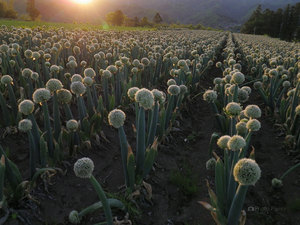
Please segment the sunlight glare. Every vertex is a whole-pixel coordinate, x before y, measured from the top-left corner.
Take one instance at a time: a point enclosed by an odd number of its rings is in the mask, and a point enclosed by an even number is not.
[[[71,0],[74,2],[78,4],[87,4],[92,2],[94,0]]]

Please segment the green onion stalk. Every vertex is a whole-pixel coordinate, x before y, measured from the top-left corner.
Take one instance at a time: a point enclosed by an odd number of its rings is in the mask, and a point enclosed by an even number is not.
[[[87,103],[88,113],[91,119],[92,115],[93,116],[95,112],[95,108],[93,99],[91,89],[91,87],[87,85],[86,87],[87,97]]]
[[[11,121],[11,119],[9,115],[10,115],[7,105],[6,101],[1,91],[0,92],[0,103],[2,114],[4,124],[6,127],[10,125]]]
[[[78,108],[80,119],[81,122],[86,116],[88,114],[86,113],[86,109],[83,97],[82,95],[78,95],[77,98]]]
[[[237,189],[236,193],[232,202],[231,205],[228,215],[228,218],[227,225],[238,225],[238,222],[240,218],[242,209],[245,199],[248,188],[248,185],[242,185],[240,184]]]
[[[42,106],[44,117],[44,126],[47,132],[47,136],[46,134],[47,140],[49,153],[50,157],[52,157],[54,156],[54,152],[53,139],[51,126],[50,121],[48,106],[46,101],[40,103]]]
[[[295,114],[295,110],[298,104],[298,99],[299,99],[298,95],[300,88],[300,82],[298,81],[296,86],[295,91],[293,95],[291,108],[290,117],[290,118],[294,118]]]
[[[61,131],[61,127],[60,112],[58,102],[56,90],[53,94],[53,110],[54,126],[54,137],[57,141],[58,139]]]
[[[0,204],[4,199],[4,190],[5,174],[5,159],[4,155],[2,155],[0,161]]]
[[[233,172],[235,165],[238,160],[239,153],[238,151],[234,151],[233,154],[230,154],[231,161],[229,158],[229,168],[230,168],[228,184],[227,189],[227,200],[228,205],[231,205],[232,200],[233,200],[236,188],[236,183],[233,176]]]
[[[115,77],[115,100],[117,105],[120,105],[121,99],[121,82],[120,73],[120,69],[118,69],[118,70]]]
[[[38,146],[39,146],[40,140],[40,132],[41,132],[35,119],[34,115],[31,112],[28,116],[28,119],[30,119],[32,123],[33,127],[32,128],[32,132],[34,137],[35,145]],[[37,157],[40,161],[40,153],[41,152],[37,151]],[[36,148],[39,149],[39,147]]]
[[[113,225],[113,221],[111,209],[105,194],[101,186],[93,175],[90,178],[90,180],[99,198],[102,203],[104,211],[106,218],[107,225]]]
[[[154,107],[151,111],[151,121],[149,117],[148,120],[150,121],[150,125],[148,127],[149,130],[148,133],[146,145],[147,147],[152,145],[154,141],[156,134],[157,127],[159,114],[159,101],[155,101],[155,103]]]
[[[17,188],[22,181],[22,177],[20,172],[18,168],[7,156],[4,150],[0,144],[0,157],[4,156],[5,160],[5,171],[6,177],[10,186],[11,186],[14,191],[18,189]]]
[[[146,146],[145,134],[146,130],[145,129],[145,110],[143,107],[139,107],[138,121],[137,132],[137,148],[136,152],[137,156],[137,169],[136,167],[137,174],[142,174],[143,172],[143,168],[145,157],[145,144]]]
[[[230,207],[228,215],[227,225],[238,225],[238,223],[241,217],[242,208],[245,200],[246,195],[248,188],[249,185],[254,185],[259,179],[261,175],[261,171],[258,165],[253,159],[243,158],[242,157],[235,165],[232,173],[234,177],[234,180],[239,184],[232,201]]]
[[[122,126],[118,128],[118,132],[120,141],[121,153],[122,163],[123,167],[123,171],[125,179],[125,185],[130,188],[133,189],[133,184],[131,183],[130,185],[129,180],[127,168],[127,164],[128,150],[128,144],[125,132],[123,126]]]
[[[108,98],[109,94],[108,82],[108,78],[107,78],[103,76],[102,77],[102,85],[104,100],[105,105],[107,110],[109,109],[109,96]]]
[[[99,183],[93,175],[92,173],[94,169],[94,164],[92,160],[88,158],[80,158],[74,165],[74,171],[76,176],[81,178],[85,178],[89,179],[89,180],[93,186],[99,198],[102,203],[106,219],[106,224],[109,225],[113,225],[113,219],[111,210],[110,205],[107,199],[104,191]]]
[[[300,162],[296,164],[291,167],[282,174],[283,175],[278,178],[280,179],[274,178],[273,177],[272,184],[273,186],[274,184],[273,185],[274,180],[281,182],[278,184],[281,186],[282,186],[282,182],[285,177],[297,168],[300,167]]]
[[[83,209],[79,212],[75,210],[71,211],[69,215],[69,219],[70,223],[74,224],[78,224],[81,223],[82,218],[88,215],[89,214],[93,213],[100,209],[103,209],[103,203],[100,201],[99,201]],[[124,211],[125,209],[125,208],[124,204],[120,201],[119,200],[110,198],[111,199],[107,199],[108,203],[111,208],[116,208],[120,209]],[[105,223],[106,225],[106,222]]]
[[[167,129],[168,128],[170,124],[169,124],[171,119],[171,115],[173,111],[174,107],[175,97],[177,96],[173,95],[170,95],[169,93],[169,100],[167,104],[166,110],[165,121],[165,129]]]
[[[36,163],[38,160],[38,149],[35,142],[32,131],[30,129],[27,133],[29,141],[30,151],[29,150],[30,154],[29,160],[30,166],[30,177],[32,178],[34,175],[36,171]]]

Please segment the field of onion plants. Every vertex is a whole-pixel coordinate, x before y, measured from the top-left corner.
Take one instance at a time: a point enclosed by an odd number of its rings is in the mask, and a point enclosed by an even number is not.
[[[230,225],[259,224],[298,224],[300,205],[300,175],[297,169],[300,165],[300,81],[300,45],[267,38],[212,31],[92,31],[38,28],[26,29],[2,26],[0,34],[0,224],[49,225],[81,224],[134,225],[190,225],[209,224]]]

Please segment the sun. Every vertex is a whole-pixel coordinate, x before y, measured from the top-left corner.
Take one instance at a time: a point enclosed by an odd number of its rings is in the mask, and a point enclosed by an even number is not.
[[[78,4],[87,4],[92,2],[94,0],[71,0],[74,2]]]

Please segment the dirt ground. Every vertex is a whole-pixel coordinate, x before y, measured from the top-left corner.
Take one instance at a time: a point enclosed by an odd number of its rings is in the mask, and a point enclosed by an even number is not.
[[[141,206],[142,213],[139,217],[131,218],[136,225],[209,225],[214,223],[209,212],[198,203],[199,200],[209,201],[205,179],[209,180],[213,184],[213,172],[206,170],[205,163],[209,158],[208,149],[210,137],[213,132],[217,131],[212,113],[208,104],[202,100],[202,94],[192,97],[183,110],[167,140],[159,146],[155,169],[145,181],[152,185],[153,193],[152,201]],[[32,200],[27,199],[14,207],[16,213],[26,219],[23,222],[11,219],[7,224],[12,225],[30,224],[35,225],[68,225],[68,213],[73,209],[80,210],[97,201],[97,196],[88,180],[75,177],[72,167],[76,159],[84,156],[89,157],[94,161],[95,165],[94,175],[103,186],[105,190],[111,193],[121,192],[123,181],[122,169],[117,131],[110,127],[105,126],[103,130],[108,142],[102,138],[99,146],[93,144],[92,149],[79,152],[76,157],[67,159],[60,167],[65,171],[64,175],[57,173],[51,180],[51,184],[45,185],[41,180],[31,194]],[[274,190],[271,186],[271,178],[278,177],[297,160],[294,156],[287,154],[287,150],[283,148],[283,139],[274,128],[274,123],[268,116],[264,115],[261,119],[262,129],[253,136],[252,143],[255,149],[256,159],[262,170],[262,176],[256,186],[249,189],[244,209],[247,213],[247,225],[298,225],[300,220],[300,213],[292,210],[291,204],[296,199],[300,199],[300,171],[291,173],[284,181],[284,186],[279,190]],[[19,166],[24,178],[28,178],[28,149],[26,136],[17,134],[0,141],[2,145],[11,149],[12,160]],[[189,192],[177,185],[173,178],[175,173],[180,174],[187,174],[195,188]],[[208,75],[200,84],[199,93],[212,86],[212,79],[221,73],[214,68],[209,71]],[[85,225],[91,225],[103,220],[104,216],[100,210],[81,221]],[[126,121],[125,128],[130,143],[134,143],[134,134],[132,128],[133,116],[129,116]],[[262,103],[255,92],[247,104],[257,104],[262,107]],[[123,211],[112,211],[121,218],[125,215]],[[127,108],[130,115],[133,109]]]

